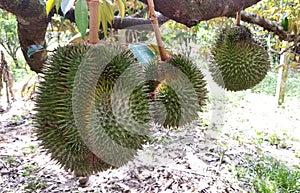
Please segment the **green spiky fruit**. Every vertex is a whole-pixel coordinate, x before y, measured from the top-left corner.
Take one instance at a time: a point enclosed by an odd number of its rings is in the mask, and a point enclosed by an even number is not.
[[[76,100],[82,100],[80,106],[75,107],[90,113],[96,121],[75,123],[74,115],[80,111],[74,110],[74,80],[77,72],[80,65],[86,65],[87,69],[89,64],[84,62],[86,54],[90,50],[89,46],[78,44],[58,48],[51,58],[44,71],[44,77],[40,84],[36,100],[36,108],[35,121],[37,129],[36,134],[38,139],[43,147],[51,154],[51,158],[55,160],[67,170],[75,173],[78,175],[87,175],[118,166],[125,163],[136,154],[136,150],[141,148],[148,139],[147,134],[135,133],[120,124],[117,119],[112,113],[112,106],[110,103],[110,94],[114,85],[122,74],[133,62],[132,56],[126,51],[117,46],[107,45],[102,45],[102,49],[114,54],[113,58],[105,67],[98,80],[95,80],[97,86],[93,96],[86,96],[84,88],[80,96],[75,96]],[[118,160],[119,165],[106,159],[93,150],[89,145],[97,146],[102,137],[99,133],[109,136],[102,141],[110,140],[122,147],[127,148],[132,150],[130,155],[122,160]],[[134,99],[138,98],[139,103],[132,99],[129,100],[130,106],[129,111],[132,111],[136,120],[145,123],[149,120],[147,96],[143,90],[145,88],[138,88],[131,94]],[[92,125],[89,131],[82,132],[82,124]],[[94,100],[93,107],[93,111],[89,111],[87,104]],[[88,139],[81,135],[86,132],[94,136]],[[86,90],[89,91],[89,85],[85,82],[81,82]],[[123,158],[117,155],[112,155],[117,159],[123,159]],[[87,74],[83,79],[88,79],[90,75]],[[82,118],[88,115],[82,114]],[[140,110],[140,114],[135,112]],[[115,104],[114,107],[119,108]],[[128,124],[124,126],[130,127]],[[104,152],[108,154],[112,152]],[[126,90],[126,88],[120,88]]]
[[[235,27],[222,31],[217,38],[217,39],[213,46],[212,51],[212,60],[209,66],[209,69],[215,82],[221,86],[227,89],[232,91],[236,91],[245,90],[251,88],[259,83],[266,75],[270,67],[270,64],[268,55],[264,48],[256,44],[252,38],[249,29],[243,26],[235,26]]]
[[[151,118],[149,112],[148,97],[144,83],[143,85],[144,78],[142,66],[134,62],[132,57],[127,51],[114,57],[112,61],[106,65],[95,86],[95,92],[90,92],[85,96],[79,95],[76,99],[79,105],[89,107],[95,101],[95,107],[85,120],[81,118],[81,112],[77,118],[82,122],[80,128],[83,130],[82,135],[89,148],[96,152],[97,156],[106,161],[116,166],[121,166],[131,160],[136,153],[148,139],[148,129],[151,127],[150,122]],[[81,72],[83,77],[88,77],[94,70]],[[83,89],[90,86],[89,80],[80,84]],[[95,67],[100,68],[97,64]],[[84,62],[82,66],[86,66]]]
[[[155,122],[160,124],[166,128],[183,126],[190,123],[198,118],[198,112],[202,111],[204,106],[207,92],[206,86],[206,82],[202,73],[192,61],[185,57],[180,55],[174,55],[168,62],[151,62],[146,68],[146,74],[148,82],[148,86],[151,93],[153,103],[152,104],[151,112]]]

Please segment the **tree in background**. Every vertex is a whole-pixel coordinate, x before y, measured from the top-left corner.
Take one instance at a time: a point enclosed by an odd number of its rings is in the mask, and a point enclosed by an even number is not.
[[[20,66],[17,57],[17,52],[20,47],[20,43],[19,43],[17,27],[18,23],[14,15],[8,12],[1,10],[0,11],[0,44],[11,57],[12,58],[16,68],[20,68]]]

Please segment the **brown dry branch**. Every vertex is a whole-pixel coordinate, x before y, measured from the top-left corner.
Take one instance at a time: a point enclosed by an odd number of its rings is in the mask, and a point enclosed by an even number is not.
[[[3,83],[5,83],[6,92],[7,102],[10,106],[11,100],[10,102],[10,97],[14,100],[13,85],[13,74],[10,70],[10,68],[5,58],[4,52],[2,50],[1,53],[1,59],[0,76],[0,93],[3,87]]]

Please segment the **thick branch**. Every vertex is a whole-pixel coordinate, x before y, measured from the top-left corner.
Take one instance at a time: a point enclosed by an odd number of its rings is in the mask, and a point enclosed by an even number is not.
[[[218,17],[235,14],[238,11],[246,8],[260,1],[261,0],[196,0],[192,1],[180,0],[154,0],[155,10],[159,12],[173,20],[180,23],[184,24],[189,27],[196,25],[201,21],[203,21]],[[138,0],[146,4],[147,4],[147,0]]]

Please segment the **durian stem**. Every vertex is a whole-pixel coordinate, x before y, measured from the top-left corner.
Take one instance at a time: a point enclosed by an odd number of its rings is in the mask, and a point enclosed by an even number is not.
[[[97,44],[99,42],[98,31],[99,30],[98,25],[98,14],[99,0],[88,0],[89,10],[90,15],[89,22],[89,43],[92,44]]]
[[[236,25],[238,26],[242,25],[240,24],[241,18],[241,11],[238,11],[236,14]]]
[[[160,55],[162,61],[168,60],[169,58],[169,57],[166,52],[162,41],[161,34],[159,27],[157,18],[155,13],[155,9],[153,0],[148,0],[149,12],[150,13],[149,17],[151,21],[155,34],[158,47]]]

